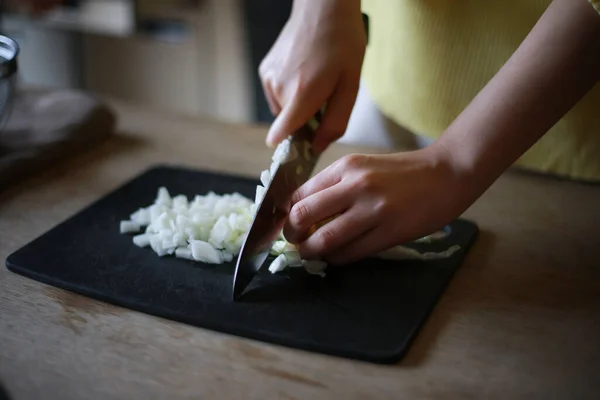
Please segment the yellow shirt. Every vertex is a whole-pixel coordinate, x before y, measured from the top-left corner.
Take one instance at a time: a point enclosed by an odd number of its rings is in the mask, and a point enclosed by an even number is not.
[[[365,58],[363,76],[369,91],[382,113],[411,131],[434,139],[442,133],[510,57],[531,30],[551,2],[546,0],[363,0],[362,10],[370,17],[370,41]],[[582,180],[600,180],[600,84],[598,84],[524,155],[515,164],[521,167]],[[591,4],[600,12],[600,0],[590,0]]]

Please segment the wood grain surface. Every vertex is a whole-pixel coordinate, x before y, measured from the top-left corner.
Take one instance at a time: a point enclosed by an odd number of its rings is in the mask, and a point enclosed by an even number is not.
[[[0,268],[0,383],[14,400],[31,399],[455,399],[509,398],[600,399],[600,187],[511,172],[500,178],[481,199],[464,214],[479,225],[482,234],[401,364],[381,366],[309,353],[220,334],[109,305],[41,284]],[[155,163],[168,163],[255,176],[269,164],[271,151],[264,146],[265,127],[232,126],[205,119],[184,118],[113,101],[119,115],[119,133],[94,149],[65,160],[0,194],[0,257],[3,261],[12,252]],[[345,153],[372,150],[336,145],[321,159],[320,168]]]

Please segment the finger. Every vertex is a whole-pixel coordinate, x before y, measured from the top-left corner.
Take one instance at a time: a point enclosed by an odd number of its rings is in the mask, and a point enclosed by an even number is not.
[[[352,202],[351,198],[347,195],[347,191],[343,187],[343,185],[335,185],[312,195],[295,204],[291,210],[287,221],[284,227],[284,235],[287,240],[292,243],[297,243],[308,237],[310,228],[314,225],[348,209]]]
[[[267,101],[270,110],[273,115],[276,116],[281,112],[281,107],[278,101],[273,89],[272,80],[268,78],[261,77],[261,83],[263,88],[263,92]]]
[[[341,248],[345,248],[348,243],[352,242],[366,232],[374,228],[375,222],[370,218],[368,210],[361,209],[360,207],[352,207],[340,216],[319,228],[316,232],[311,235],[303,242],[299,244],[299,250],[303,259],[312,259],[334,254]]]
[[[313,117],[325,102],[327,97],[328,88],[322,85],[312,83],[305,88],[296,92],[288,104],[282,104],[282,110],[272,125],[267,137],[267,144],[272,147],[276,145],[302,126],[311,118]]]
[[[322,152],[334,141],[343,136],[348,124],[357,96],[359,87],[359,83],[358,79],[354,80],[343,79],[331,97],[327,102],[327,106],[319,127],[315,134],[315,140],[313,144],[314,150],[318,153]]]
[[[338,184],[342,180],[343,174],[343,170],[340,166],[341,161],[339,160],[331,164],[306,182],[294,192],[291,199],[293,205],[310,196],[321,191]]]
[[[383,229],[379,226],[365,233],[351,241],[349,241],[335,252],[328,254],[326,261],[332,264],[345,264],[357,261],[376,254],[392,246],[387,239]]]

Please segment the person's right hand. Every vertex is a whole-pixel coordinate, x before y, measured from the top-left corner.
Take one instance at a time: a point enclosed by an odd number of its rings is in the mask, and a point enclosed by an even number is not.
[[[259,72],[265,94],[272,112],[276,117],[267,136],[267,144],[272,148],[307,122],[326,102],[326,110],[315,137],[314,150],[320,152],[326,149],[329,144],[342,136],[346,128],[358,92],[360,75],[366,44],[366,40],[359,0],[295,0],[292,14],[269,53],[260,64]]]

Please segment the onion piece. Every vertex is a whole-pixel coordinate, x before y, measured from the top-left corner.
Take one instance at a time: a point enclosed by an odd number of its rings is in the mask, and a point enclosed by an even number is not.
[[[150,238],[148,234],[141,234],[133,237],[133,242],[136,246],[141,247],[146,247],[150,245]]]
[[[120,221],[120,233],[139,232],[145,225],[145,233],[136,235],[132,238],[134,245],[141,247],[149,246],[160,257],[173,253],[175,257],[190,259],[206,263],[219,264],[232,261],[238,255],[249,230],[258,206],[264,196],[265,186],[258,186],[254,202],[238,193],[221,195],[211,192],[203,196],[197,195],[190,202],[185,195],[178,195],[172,198],[165,187],[159,187],[154,204],[131,213],[130,220]],[[270,272],[275,273],[290,267],[304,267],[307,273],[325,276],[326,263],[319,260],[302,260],[297,247],[286,241],[280,230],[278,240],[273,243],[270,253],[276,257],[269,267]],[[405,246],[396,246],[376,255],[380,258],[397,260],[406,259],[431,260],[451,257],[461,246],[453,246],[443,251],[421,253]],[[268,186],[280,161],[285,162],[287,155],[283,146],[269,170],[261,172],[261,182]],[[438,232],[418,241],[437,240],[446,237]],[[310,148],[305,145],[304,152]]]
[[[288,266],[293,267],[299,267],[303,266],[303,261],[299,252],[297,251],[287,251],[283,254],[286,259]]]
[[[443,251],[439,252],[430,252],[420,253],[419,251],[400,245],[398,245],[381,252],[376,255],[377,258],[395,260],[431,260],[447,258],[453,255],[456,251],[460,250],[461,246],[455,245]]]
[[[120,232],[121,234],[128,233],[134,233],[139,232],[141,228],[140,225],[132,221],[126,220],[122,221],[120,221]]]
[[[258,209],[258,204],[255,203],[250,206],[250,211],[252,215],[255,215],[257,213]]]
[[[278,144],[272,157],[272,161],[278,164],[283,164],[287,161],[290,154],[291,142],[290,138],[287,138]]]
[[[230,262],[232,261],[234,256],[233,253],[228,252],[224,251],[222,253],[222,258],[224,262]]]
[[[155,204],[167,206],[171,206],[172,200],[170,195],[166,187],[160,187],[158,190],[157,198],[156,199]]]
[[[258,185],[260,186],[257,186],[256,191],[255,204],[260,204],[264,197],[266,192],[266,189],[262,186]]]
[[[143,226],[147,225],[151,222],[150,213],[149,209],[145,208],[141,208],[137,210],[137,211],[130,215],[130,220],[141,226]]]
[[[276,255],[278,255],[288,251],[295,251],[296,247],[290,243],[284,240],[278,240],[273,243],[271,250],[271,254]]]
[[[163,243],[161,237],[160,239],[159,235],[155,234],[150,237],[150,245],[151,247],[159,257],[161,257],[169,253],[168,252],[163,246]]]
[[[266,187],[269,185],[271,179],[271,175],[269,170],[266,170],[262,171],[260,176],[260,180],[263,186]]]
[[[270,176],[270,180],[272,180],[276,173],[281,163],[273,162],[270,167],[269,172]]]
[[[175,251],[175,255],[177,258],[181,258],[191,260],[193,260],[192,251],[190,248],[184,247],[178,247]]]
[[[186,196],[184,195],[178,195],[172,198],[172,207],[174,211],[179,212],[187,209],[188,207],[188,200]]]
[[[157,204],[153,204],[153,205],[149,207],[150,219],[151,222],[155,221],[159,216],[167,210],[167,206]]]
[[[222,256],[220,251],[216,249],[208,243],[203,241],[197,240],[192,240],[190,244],[194,260],[206,263],[213,264],[222,264]]]
[[[283,270],[288,266],[287,261],[285,255],[281,254],[273,260],[273,261],[269,266],[269,268],[268,268],[271,273],[275,273],[279,272]]]
[[[288,138],[279,143],[273,155],[272,160],[275,163],[280,164],[284,164],[291,161],[295,159],[299,156],[298,151],[294,145],[292,145],[292,138],[288,136]]]
[[[417,243],[431,243],[445,238],[450,234],[444,230],[440,230],[435,232],[431,234],[415,240],[414,242]]]

